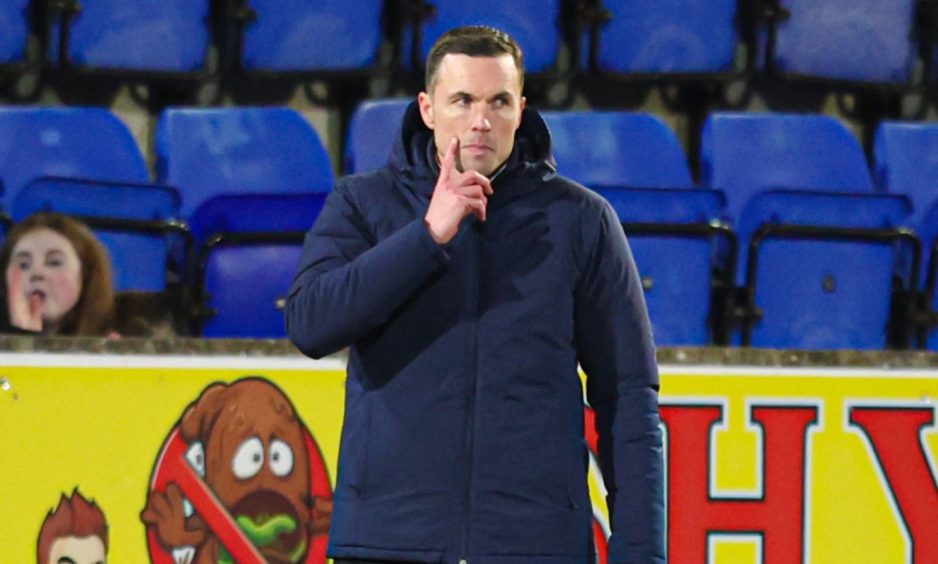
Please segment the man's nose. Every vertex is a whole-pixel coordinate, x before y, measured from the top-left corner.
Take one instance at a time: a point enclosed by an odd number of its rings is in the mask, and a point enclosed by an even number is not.
[[[487,131],[491,129],[491,123],[488,117],[487,109],[485,105],[481,105],[476,108],[472,116],[472,129],[478,131]]]

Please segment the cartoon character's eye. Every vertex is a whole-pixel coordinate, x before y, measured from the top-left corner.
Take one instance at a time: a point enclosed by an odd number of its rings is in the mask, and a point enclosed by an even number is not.
[[[243,442],[238,448],[232,462],[232,469],[235,476],[241,479],[247,479],[253,477],[259,472],[263,465],[264,459],[263,445],[260,439],[256,437],[251,437]]]
[[[292,471],[294,460],[293,452],[289,445],[283,441],[276,439],[271,442],[270,449],[270,468],[274,475],[282,477],[287,475]]]
[[[205,477],[205,471],[204,448],[200,441],[194,441],[189,447],[185,455],[186,459],[190,465],[200,476]]]

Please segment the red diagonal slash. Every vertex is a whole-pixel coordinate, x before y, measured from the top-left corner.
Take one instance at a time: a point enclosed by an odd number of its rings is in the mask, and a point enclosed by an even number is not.
[[[254,545],[248,539],[218,499],[197,473],[191,467],[185,459],[187,445],[181,440],[176,440],[177,428],[168,441],[167,448],[163,454],[164,460],[158,462],[163,464],[166,482],[175,482],[192,504],[194,508],[218,539],[239,564],[268,564]]]

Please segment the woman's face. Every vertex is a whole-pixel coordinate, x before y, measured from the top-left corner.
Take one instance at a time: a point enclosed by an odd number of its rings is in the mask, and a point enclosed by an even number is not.
[[[8,281],[12,270],[18,267],[22,273],[22,288],[28,301],[32,295],[38,295],[41,305],[41,316],[44,324],[57,324],[77,303],[81,293],[81,263],[73,246],[69,240],[57,232],[47,228],[38,228],[21,237],[14,247],[6,274]]]

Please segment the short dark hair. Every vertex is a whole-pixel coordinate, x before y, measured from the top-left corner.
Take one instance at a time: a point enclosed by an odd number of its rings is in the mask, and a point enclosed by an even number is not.
[[[426,64],[425,85],[427,92],[432,94],[432,90],[440,63],[446,54],[460,54],[476,57],[494,57],[507,54],[512,57],[518,71],[522,88],[524,81],[524,64],[523,53],[517,42],[508,34],[492,27],[480,25],[473,25],[454,28],[448,31],[438,38],[430,50]]]

